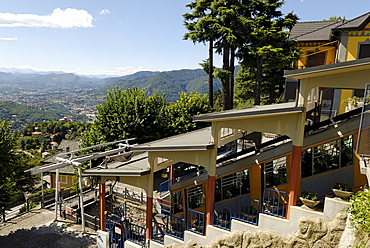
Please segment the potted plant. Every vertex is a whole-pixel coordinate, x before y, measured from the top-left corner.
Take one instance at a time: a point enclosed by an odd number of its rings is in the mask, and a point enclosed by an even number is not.
[[[310,208],[314,208],[316,205],[320,203],[317,193],[312,193],[307,191],[303,191],[301,194],[300,199],[304,205]]]
[[[338,197],[339,197],[343,199],[347,199],[354,193],[350,185],[346,183],[335,183],[332,189],[333,193]]]

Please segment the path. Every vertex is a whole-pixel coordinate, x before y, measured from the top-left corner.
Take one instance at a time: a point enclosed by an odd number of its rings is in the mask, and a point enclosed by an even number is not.
[[[86,230],[86,234],[82,234],[80,225],[77,225],[68,220],[58,219],[60,220],[54,222],[55,216],[54,212],[44,209],[38,208],[13,219],[5,223],[0,223],[0,248],[15,248],[13,247],[21,248],[25,247],[29,248],[50,247],[60,248],[71,247],[96,247],[96,238],[95,231],[88,228]]]

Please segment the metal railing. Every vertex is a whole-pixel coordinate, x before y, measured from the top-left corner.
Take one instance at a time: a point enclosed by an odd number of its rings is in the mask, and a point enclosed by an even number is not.
[[[188,209],[187,222],[187,230],[203,235],[204,235],[205,227],[205,222],[204,213],[200,212],[190,209]]]
[[[163,244],[164,239],[164,235],[168,235],[179,239],[182,240],[184,239],[184,232],[186,229],[186,223],[184,219],[175,216],[163,215],[160,219],[160,224],[157,220],[153,220],[152,224],[153,228],[153,232],[152,239],[162,244]]]
[[[169,179],[163,182],[159,185],[160,197],[164,197],[168,192],[169,194],[171,182],[171,179]]]
[[[186,224],[185,219],[180,218],[175,216],[167,216],[167,223],[168,223],[167,227],[165,231],[165,234],[168,235],[175,237],[179,239],[184,240],[184,232],[186,228]]]
[[[164,244],[164,239],[165,231],[164,231],[166,228],[165,224],[160,223],[153,221],[152,222],[152,240],[153,240],[161,244]]]
[[[236,199],[235,203],[235,207],[236,213],[234,217],[234,218],[254,225],[258,225],[258,220],[260,208],[260,202],[257,200],[245,197],[238,196]]]
[[[275,190],[264,188],[262,212],[264,212],[263,213],[279,217],[281,217],[285,218],[286,206],[286,192]]]
[[[106,220],[105,224],[106,230],[109,234],[110,243],[110,247],[124,248],[125,236],[125,227],[123,222],[116,218],[112,216],[109,216]]]
[[[95,230],[96,232],[99,228],[99,219],[100,221],[99,217],[93,216],[85,213],[84,215],[85,225]]]
[[[126,234],[126,239],[131,241],[142,246],[144,246],[146,242],[146,229],[143,227],[130,223],[128,223],[128,230]]]
[[[160,213],[166,215],[171,215],[171,201],[166,200],[161,198],[156,198],[157,201],[160,207]]]
[[[223,229],[230,230],[231,225],[232,213],[232,208],[230,207],[219,204],[214,204],[213,218],[213,222],[212,222],[214,226],[218,227]]]

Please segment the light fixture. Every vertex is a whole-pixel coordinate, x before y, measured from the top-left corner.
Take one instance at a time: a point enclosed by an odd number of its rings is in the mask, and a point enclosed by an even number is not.
[[[166,169],[165,168],[162,172],[161,177],[164,178],[168,178],[168,174]]]

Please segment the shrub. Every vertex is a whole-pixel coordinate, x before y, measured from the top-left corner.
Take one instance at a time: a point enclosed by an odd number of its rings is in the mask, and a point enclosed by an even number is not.
[[[370,191],[366,190],[367,191],[360,191],[355,194],[350,200],[351,205],[348,211],[350,214],[350,219],[351,225],[356,231],[356,242],[354,247],[369,247],[370,245],[370,203],[369,205],[370,199]]]
[[[318,195],[317,193],[313,193],[306,191],[304,191],[302,192],[300,197],[304,198],[305,199],[316,201],[318,201],[319,200]]]
[[[346,183],[335,183],[333,187],[333,189],[339,189],[337,190],[352,192],[352,189],[350,185]]]

